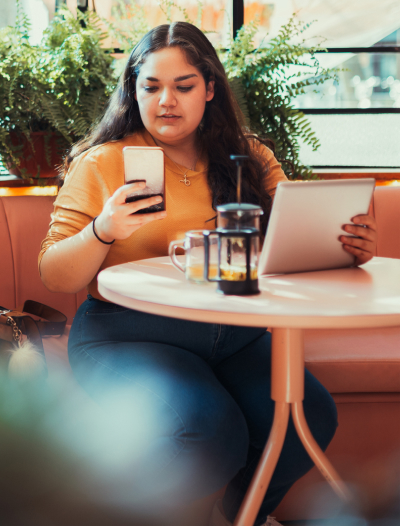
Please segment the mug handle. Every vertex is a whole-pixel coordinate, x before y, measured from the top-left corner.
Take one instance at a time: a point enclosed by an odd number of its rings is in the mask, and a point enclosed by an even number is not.
[[[184,249],[184,239],[180,240],[170,241],[169,248],[168,252],[172,262],[175,267],[179,270],[185,273],[186,269],[186,267],[181,265],[181,264],[177,258],[175,250],[179,247],[183,249]]]

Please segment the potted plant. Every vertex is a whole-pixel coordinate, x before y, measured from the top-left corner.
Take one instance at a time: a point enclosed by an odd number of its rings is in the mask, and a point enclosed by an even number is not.
[[[95,13],[79,14],[77,20],[67,8],[59,10],[45,32],[40,45],[31,45],[29,41],[29,22],[17,1],[17,17],[15,26],[0,29],[0,157],[11,173],[15,173],[32,183],[43,182],[43,178],[57,175],[55,166],[61,164],[64,151],[74,142],[84,135],[102,112],[105,104],[115,85],[115,77],[111,65],[114,59],[100,46],[106,35],[101,28],[101,22]]]

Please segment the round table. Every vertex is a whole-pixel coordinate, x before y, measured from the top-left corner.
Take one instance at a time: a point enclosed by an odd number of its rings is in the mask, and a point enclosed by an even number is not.
[[[292,274],[264,276],[259,281],[261,293],[255,296],[226,296],[216,293],[216,285],[211,283],[197,284],[186,281],[184,275],[174,267],[168,256],[128,263],[108,268],[99,273],[98,284],[99,292],[105,299],[124,306],[149,313],[195,321],[270,328],[272,333],[271,396],[275,403],[274,421],[269,438],[255,474],[235,521],[234,526],[252,526],[267,489],[281,451],[287,428],[290,411],[300,438],[309,455],[336,492],[344,499],[350,499],[349,491],[312,436],[304,416],[302,401],[304,397],[304,361],[303,328],[354,328],[400,326],[400,259],[375,258],[361,267]]]

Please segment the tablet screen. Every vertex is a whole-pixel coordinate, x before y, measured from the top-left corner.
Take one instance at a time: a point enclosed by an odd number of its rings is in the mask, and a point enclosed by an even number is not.
[[[259,275],[322,270],[352,266],[354,262],[354,256],[345,251],[338,237],[344,234],[349,235],[342,230],[342,225],[351,223],[351,218],[359,214],[367,214],[369,209],[376,180],[369,178],[325,181],[282,182],[278,184],[272,208],[267,231],[259,262]]]

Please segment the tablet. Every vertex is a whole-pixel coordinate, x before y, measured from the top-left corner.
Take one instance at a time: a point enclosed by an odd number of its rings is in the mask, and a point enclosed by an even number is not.
[[[342,244],[338,239],[341,234],[350,235],[342,230],[343,224],[351,224],[351,218],[359,214],[367,214],[369,209],[375,185],[375,179],[366,179],[328,180],[318,181],[282,182],[278,184],[272,208],[268,227],[259,262],[259,275],[301,272],[339,268],[353,266],[355,257],[343,249]]]

